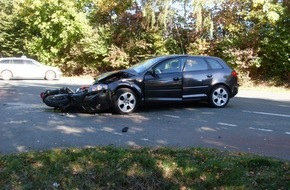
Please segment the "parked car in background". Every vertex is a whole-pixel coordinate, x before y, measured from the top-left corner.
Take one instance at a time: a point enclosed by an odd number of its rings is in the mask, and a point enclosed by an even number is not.
[[[50,80],[59,79],[62,75],[62,73],[60,69],[56,67],[48,66],[38,62],[32,59],[22,56],[23,57],[18,57],[0,58],[0,76],[3,80],[18,79],[43,79]]]
[[[175,102],[198,101],[207,101],[212,107],[219,108],[225,107],[231,98],[235,96],[238,92],[238,84],[237,73],[221,59],[217,57],[203,56],[177,55],[169,55],[151,58],[143,61],[127,69],[105,73],[97,77],[91,86],[79,88],[75,91],[68,88],[57,89],[53,90],[47,90],[41,93],[41,97],[46,105],[56,108],[62,109],[66,109],[70,107],[78,107],[92,113],[102,111],[113,107],[117,113],[124,114],[128,114],[133,112],[137,108],[139,104],[153,104],[157,102]]]

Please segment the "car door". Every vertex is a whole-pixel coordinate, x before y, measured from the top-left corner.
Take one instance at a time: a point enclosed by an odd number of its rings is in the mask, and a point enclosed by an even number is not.
[[[183,63],[186,59],[178,57],[180,58],[172,58],[164,61],[159,64],[153,68],[152,72],[147,72],[149,73],[145,74],[144,81],[144,93],[145,101],[181,101],[182,99],[182,71]]]
[[[44,78],[44,71],[40,64],[38,64],[34,61],[27,59],[25,61],[24,59],[26,70],[26,78]]]
[[[13,77],[17,78],[21,78],[25,77],[26,71],[25,65],[22,59],[12,59],[11,62],[10,66],[12,74],[13,74]]]
[[[201,99],[207,97],[208,91],[211,85],[212,81],[212,74],[206,61],[201,57],[188,57],[185,63],[183,71],[183,99]]]

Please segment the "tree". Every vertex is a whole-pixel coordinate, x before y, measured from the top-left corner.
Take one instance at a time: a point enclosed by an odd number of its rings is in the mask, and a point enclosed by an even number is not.
[[[0,3],[0,21],[1,19],[0,26],[0,57],[3,56],[14,56],[21,55],[26,52],[25,51],[24,41],[25,37],[23,34],[23,24],[18,21],[16,13],[15,15],[12,10],[14,10],[15,5],[13,1],[7,0],[1,0]]]
[[[19,3],[15,10],[18,12],[19,21],[25,27],[26,43],[28,53],[37,57],[44,62],[56,65],[58,64],[62,56],[66,54],[79,40],[83,38],[90,28],[87,23],[86,16],[82,13],[77,11],[73,0],[68,1],[62,0],[50,0],[44,1],[36,0],[28,0]]]

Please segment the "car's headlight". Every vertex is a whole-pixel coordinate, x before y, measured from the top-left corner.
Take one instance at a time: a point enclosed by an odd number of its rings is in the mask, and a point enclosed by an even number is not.
[[[107,90],[108,88],[109,87],[105,84],[95,84],[97,85],[92,85],[90,89],[92,91],[96,91]]]

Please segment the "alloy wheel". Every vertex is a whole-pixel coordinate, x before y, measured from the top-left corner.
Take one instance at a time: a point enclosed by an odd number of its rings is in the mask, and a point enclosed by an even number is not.
[[[219,87],[215,89],[214,89],[212,93],[212,103],[213,103],[215,107],[223,107],[228,103],[229,99],[229,94],[227,90],[223,87]]]
[[[117,104],[121,112],[122,111],[124,113],[128,113],[135,109],[136,105],[136,99],[135,95],[130,92],[125,92],[121,94],[118,98]]]

